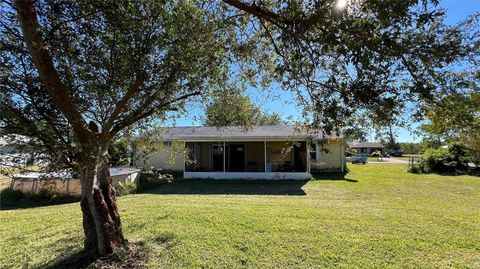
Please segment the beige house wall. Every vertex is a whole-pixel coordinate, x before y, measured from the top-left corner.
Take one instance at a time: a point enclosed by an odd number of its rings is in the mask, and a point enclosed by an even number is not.
[[[136,157],[135,166],[139,168],[149,169],[152,167],[158,169],[173,170],[177,170],[181,171],[184,169],[185,143],[183,142],[172,142],[170,146],[164,144],[159,142],[159,143],[155,145],[155,149],[152,153],[146,154],[141,151]]]
[[[311,162],[311,170],[341,171],[344,166],[344,159],[343,155],[344,155],[343,143],[340,141],[331,141],[327,144],[322,146],[329,151],[326,153],[321,151],[319,146],[319,157],[317,162]]]

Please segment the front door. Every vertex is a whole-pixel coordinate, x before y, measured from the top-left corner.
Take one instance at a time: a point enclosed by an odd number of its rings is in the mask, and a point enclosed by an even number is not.
[[[245,170],[245,146],[242,144],[230,144],[229,147],[230,154],[229,155],[230,160],[229,161],[230,167],[230,171],[233,172],[244,172]]]

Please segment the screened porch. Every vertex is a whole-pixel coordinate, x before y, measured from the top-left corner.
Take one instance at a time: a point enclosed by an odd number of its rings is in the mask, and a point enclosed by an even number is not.
[[[186,142],[185,145],[188,151],[188,158],[185,163],[185,172],[284,172],[302,172],[304,173],[308,171],[307,158],[307,144],[305,141],[291,142],[279,141],[281,142],[264,141],[246,142],[229,142],[220,141],[216,142]]]

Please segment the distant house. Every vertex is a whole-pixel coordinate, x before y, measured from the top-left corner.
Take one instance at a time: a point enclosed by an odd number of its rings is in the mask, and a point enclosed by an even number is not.
[[[162,129],[162,138],[157,141],[160,149],[143,156],[138,155],[134,164],[138,167],[183,171],[184,178],[244,179],[308,179],[313,168],[320,170],[337,171],[345,171],[344,145],[342,139],[331,137],[327,139],[328,143],[324,146],[328,151],[322,151],[317,142],[325,140],[323,135],[299,130],[296,126],[254,126],[250,128],[238,127],[175,127]],[[173,157],[167,151],[173,148],[177,151]],[[183,149],[184,154],[177,153]]]
[[[363,142],[359,143],[348,143],[349,147],[356,150],[357,155],[361,155],[370,156],[373,152],[378,151],[382,154],[384,154],[384,147],[381,143],[373,142]]]

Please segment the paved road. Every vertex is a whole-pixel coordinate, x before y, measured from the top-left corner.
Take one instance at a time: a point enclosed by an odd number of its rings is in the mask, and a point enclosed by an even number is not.
[[[398,159],[394,158],[390,157],[392,158],[383,158],[383,162],[377,162],[371,161],[368,163],[393,163],[408,164],[408,161],[406,160]]]
[[[408,165],[408,161],[406,160],[398,159],[390,157],[391,158],[384,158],[384,160],[388,160],[391,163],[407,163]]]

